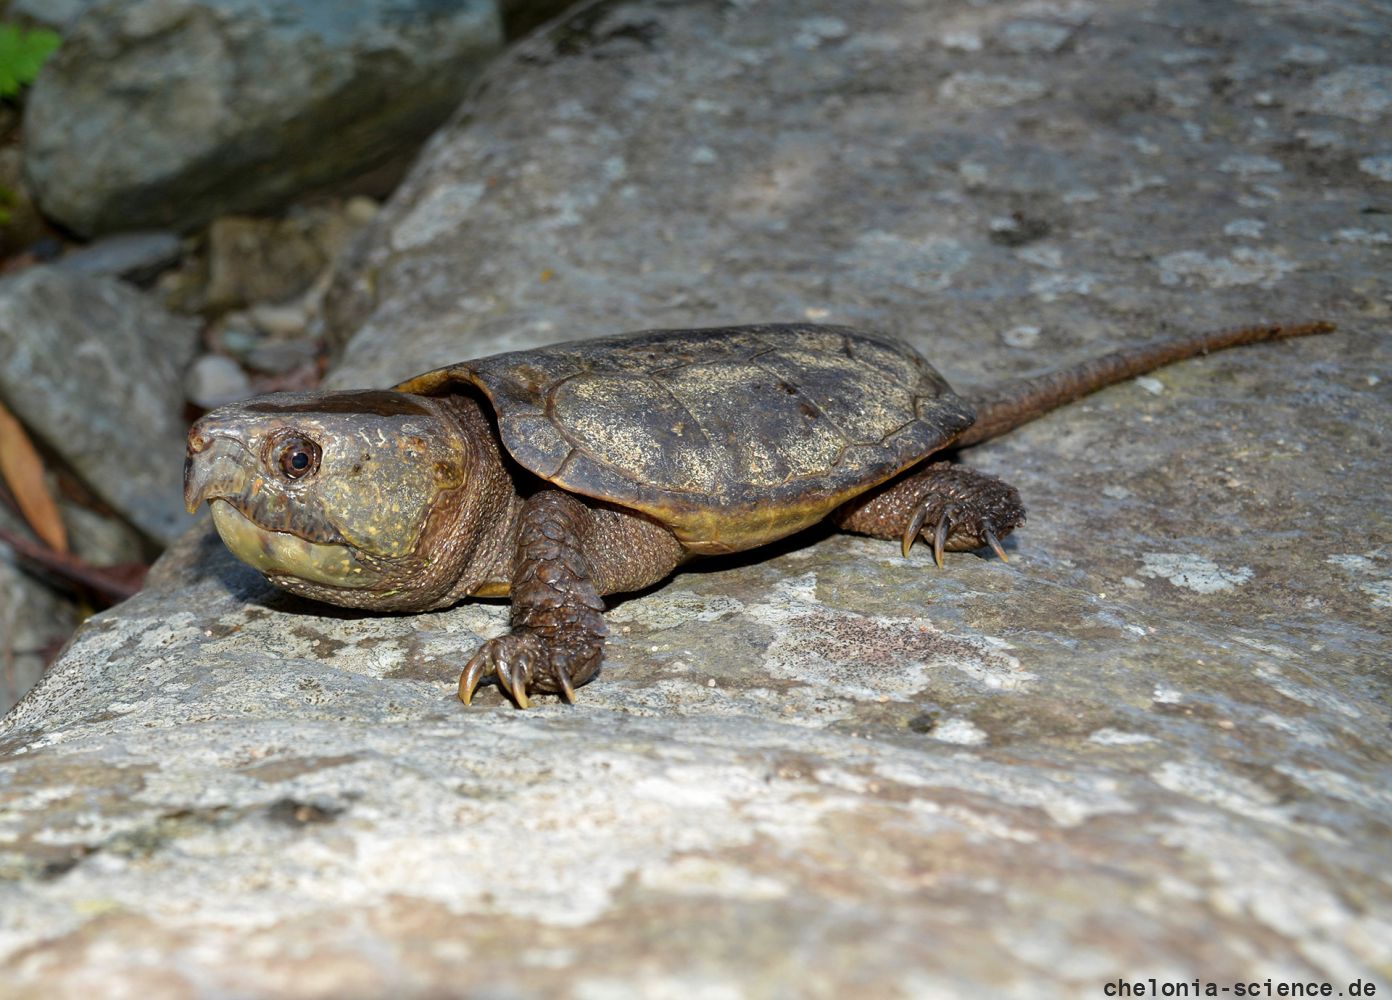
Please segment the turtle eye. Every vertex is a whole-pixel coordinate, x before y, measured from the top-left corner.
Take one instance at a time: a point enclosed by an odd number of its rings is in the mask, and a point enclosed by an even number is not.
[[[279,466],[284,475],[291,479],[299,479],[315,473],[319,466],[322,454],[319,446],[312,440],[301,437],[294,437],[287,440],[281,448],[279,456]]]

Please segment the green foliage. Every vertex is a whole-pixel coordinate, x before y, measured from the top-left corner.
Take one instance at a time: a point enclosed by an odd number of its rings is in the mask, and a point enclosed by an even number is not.
[[[61,40],[57,33],[42,29],[26,31],[13,25],[0,24],[0,97],[11,97],[17,94],[21,88],[34,80],[45,61],[58,46]]]

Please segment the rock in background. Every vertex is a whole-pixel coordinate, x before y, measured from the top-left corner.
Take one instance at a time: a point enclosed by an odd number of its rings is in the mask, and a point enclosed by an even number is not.
[[[73,23],[83,11],[103,0],[11,0],[8,11],[11,16],[19,16],[30,22],[42,24],[51,28],[62,29]],[[499,0],[498,6],[508,38],[519,37],[556,15],[570,4],[570,0]]]
[[[0,396],[39,439],[60,456],[94,492],[151,539],[166,545],[188,528],[181,497],[181,467],[186,426],[183,414],[182,375],[196,348],[196,323],[169,313],[150,297],[119,280],[35,266],[0,283]]]
[[[12,551],[0,546],[0,711],[7,711],[42,675],[52,656],[71,634],[79,620],[79,612],[73,603],[51,590],[18,565]],[[23,530],[17,520],[0,513],[0,525],[10,530]]]
[[[148,282],[178,262],[183,252],[182,242],[175,233],[164,231],[141,231],[109,236],[67,253],[53,263],[57,270],[88,275],[118,277],[138,284]]]
[[[7,14],[11,17],[18,17],[29,23],[39,24],[60,31],[64,30],[74,23],[84,11],[97,4],[101,0],[11,0],[7,8]]]
[[[502,63],[377,220],[336,290],[342,384],[377,384],[475,353],[644,326],[811,319],[868,325],[910,338],[962,384],[1049,368],[1170,326],[1205,327],[1274,316],[1333,318],[1339,334],[1201,358],[1106,392],[966,456],[1017,483],[1031,511],[1008,564],[958,554],[944,572],[884,541],[812,534],[754,558],[717,562],[615,606],[605,670],[575,705],[516,712],[488,689],[468,711],[453,701],[457,671],[479,640],[506,627],[497,603],[396,618],[327,610],[276,594],[205,531],[188,535],[158,565],[144,593],[88,625],[39,688],[0,725],[0,982],[20,995],[62,994],[94,982],[152,994],[627,996],[1095,996],[1112,980],[1375,980],[1384,993],[1392,966],[1392,891],[1387,882],[1389,520],[1385,502],[1388,433],[1387,133],[1392,83],[1380,62],[1389,22],[1376,6],[1173,3],[646,3],[593,5]]]
[[[351,178],[412,150],[457,104],[469,81],[502,44],[500,17],[491,0],[404,3],[373,0],[111,0],[85,9],[68,24],[63,44],[32,89],[25,121],[26,171],[36,198],[46,214],[83,236],[135,228],[193,229],[221,213],[275,208],[297,193]]]

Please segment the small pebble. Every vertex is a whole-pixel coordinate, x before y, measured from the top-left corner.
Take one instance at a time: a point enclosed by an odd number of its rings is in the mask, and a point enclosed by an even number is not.
[[[345,204],[343,209],[344,215],[349,222],[357,226],[367,225],[373,221],[380,209],[378,202],[366,196],[359,195],[350,198]]]
[[[318,343],[313,340],[267,340],[255,346],[246,356],[246,362],[250,368],[265,374],[286,374],[314,360],[318,353]]]
[[[1239,237],[1257,238],[1263,235],[1265,224],[1262,220],[1244,218],[1233,220],[1225,225],[1223,231],[1226,236]]]
[[[209,409],[248,398],[254,394],[248,376],[235,361],[223,355],[207,354],[197,359],[190,368],[185,378],[185,389],[188,399],[201,408]]]
[[[1027,325],[1020,325],[1005,331],[1000,335],[1003,342],[1009,346],[1021,348],[1032,348],[1038,343],[1041,332],[1039,326]]]
[[[1005,24],[998,32],[997,39],[1002,46],[1011,52],[1022,55],[1035,54],[1051,54],[1059,51],[1067,42],[1072,33],[1072,29],[1066,26],[1044,22],[1026,21],[1014,21]]]
[[[247,311],[248,318],[260,330],[270,336],[284,338],[294,337],[302,333],[308,325],[309,315],[303,303],[289,304],[261,304],[253,306]]]
[[[265,335],[253,324],[246,312],[233,312],[225,315],[215,327],[212,342],[223,351],[240,361],[265,339]]]

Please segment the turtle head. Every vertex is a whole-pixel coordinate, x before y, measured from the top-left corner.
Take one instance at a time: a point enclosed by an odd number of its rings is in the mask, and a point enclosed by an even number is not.
[[[437,565],[438,538],[448,534],[462,488],[469,476],[473,449],[443,402],[389,390],[273,394],[216,409],[197,421],[189,431],[184,481],[186,503],[191,513],[207,500],[218,532],[231,551],[283,589],[333,603],[356,607],[393,608],[428,606],[454,581],[442,579],[452,568]]]

